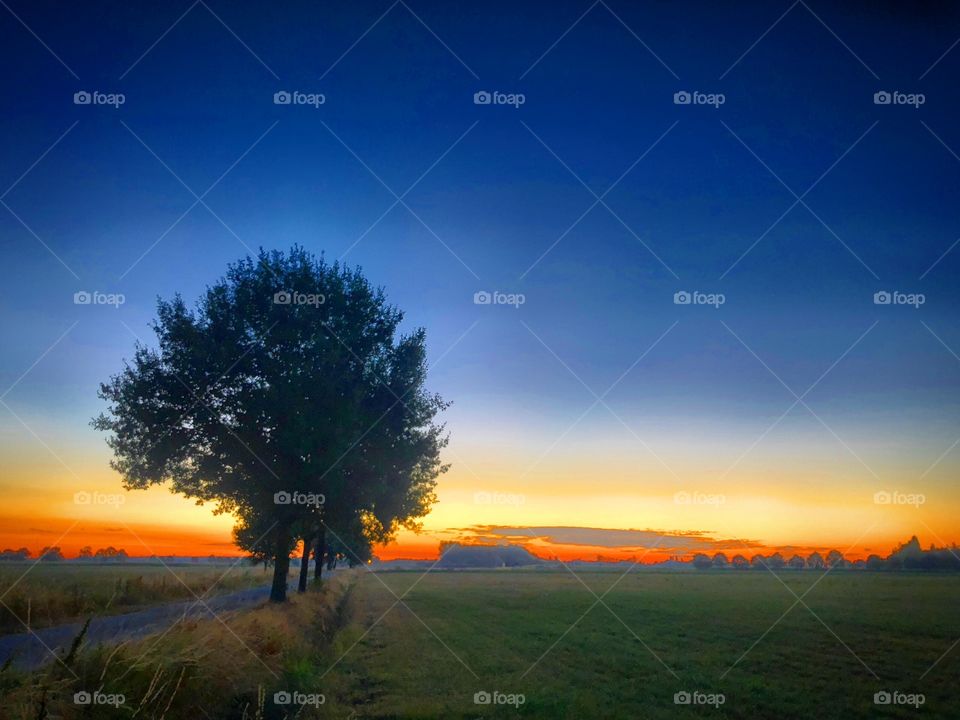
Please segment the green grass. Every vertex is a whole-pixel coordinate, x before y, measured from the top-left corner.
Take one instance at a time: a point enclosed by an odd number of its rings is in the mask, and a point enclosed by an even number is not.
[[[600,605],[581,581],[566,572],[436,572],[418,581],[418,573],[387,573],[364,576],[351,598],[361,614],[339,641],[346,654],[323,678],[331,716],[385,718],[467,718],[496,717],[564,718],[607,717],[667,718],[686,717],[759,718],[960,717],[960,694],[954,681],[960,668],[960,646],[919,679],[960,636],[960,616],[956,611],[960,577],[900,574],[838,573],[824,576],[803,600],[784,615],[797,600],[777,578],[766,572],[685,574],[636,573],[619,580]],[[925,694],[927,702],[919,709],[875,706],[872,695],[883,689]],[[473,704],[474,693],[481,690],[525,694],[525,703],[518,709]],[[720,708],[675,706],[674,693],[683,690],[725,694]],[[781,581],[801,597],[817,580],[819,573],[781,574]],[[612,573],[584,573],[581,580],[600,596],[620,577]],[[390,605],[416,582],[402,604]]]
[[[955,681],[960,669],[960,617],[956,610],[960,576],[853,572],[828,574],[747,572],[667,573],[581,573],[582,581],[563,571],[418,572],[371,573],[359,570],[336,576],[281,606],[268,605],[226,614],[221,620],[189,620],[166,633],[115,648],[85,648],[65,667],[55,664],[29,674],[0,669],[0,706],[15,720],[49,717],[98,719],[133,713],[143,718],[205,717],[220,720],[306,720],[318,718],[750,718],[960,718],[960,694]],[[121,711],[72,705],[74,691],[100,687],[127,697]],[[880,690],[925,694],[926,702],[919,709],[873,705],[873,694]],[[280,690],[325,695],[323,706],[298,708],[272,704],[273,693]],[[723,693],[726,702],[718,708],[675,705],[675,692]],[[525,695],[520,708],[473,704],[478,690]],[[797,603],[787,586],[810,607]]]
[[[208,589],[214,594],[270,583],[270,576],[260,567],[252,567],[247,563],[215,565],[198,565],[180,564],[167,566],[133,562],[83,565],[82,564],[42,563],[3,563],[0,567],[0,592],[3,603],[0,607],[0,634],[25,632],[24,623],[35,629],[100,615],[122,613],[162,602],[193,599],[195,593],[202,596]]]

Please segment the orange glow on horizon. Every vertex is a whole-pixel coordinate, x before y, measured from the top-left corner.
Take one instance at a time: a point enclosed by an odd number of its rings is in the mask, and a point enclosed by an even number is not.
[[[26,546],[34,558],[44,546],[58,546],[67,558],[76,557],[83,546],[90,546],[94,550],[109,546],[126,550],[131,557],[146,557],[151,555],[201,557],[213,555],[221,557],[240,557],[246,554],[233,544],[229,531],[199,527],[172,526],[161,524],[104,524],[60,518],[18,518],[0,515],[0,547],[15,549]],[[689,560],[697,551],[710,555],[722,551],[730,558],[738,554],[749,558],[756,554],[782,553],[787,560],[795,553],[805,557],[816,551],[824,555],[832,549],[838,549],[848,560],[865,559],[871,552],[884,556],[909,537],[895,537],[883,543],[874,542],[848,549],[840,543],[797,546],[756,545],[746,547],[738,543],[718,541],[713,547],[681,551],[555,543],[532,537],[529,541],[511,539],[511,544],[520,545],[543,560],[580,561],[628,561],[650,564],[676,558]],[[382,560],[434,560],[438,557],[440,537],[429,533],[419,534],[403,531],[393,543],[374,547],[374,555]],[[447,540],[472,545],[491,545],[488,540],[455,535],[443,530]]]
[[[873,553],[885,556],[916,533],[924,546],[945,546],[957,540],[954,509],[960,497],[952,488],[922,507],[876,506],[871,488],[838,487],[828,494],[744,473],[721,488],[701,479],[702,493],[723,492],[722,504],[677,503],[677,495],[688,496],[674,482],[652,474],[630,489],[627,479],[616,476],[595,484],[575,483],[562,473],[580,475],[580,469],[559,469],[549,484],[527,481],[524,495],[516,495],[506,467],[480,469],[493,480],[483,484],[473,474],[454,471],[443,476],[438,486],[439,500],[425,519],[421,535],[402,530],[395,542],[372,549],[381,560],[436,560],[441,541],[477,544],[508,542],[522,545],[540,558],[568,561],[606,559],[655,563],[677,556],[689,559],[695,552],[751,555],[781,552],[787,557],[837,549],[849,559],[862,559]],[[35,556],[42,547],[58,545],[67,557],[75,557],[83,546],[124,548],[131,557],[159,555],[240,557],[245,554],[231,542],[232,517],[213,514],[211,505],[200,506],[159,486],[142,491],[124,491],[117,475],[106,469],[104,459],[92,457],[76,467],[84,481],[53,470],[48,462],[31,465],[21,449],[6,457],[13,471],[0,480],[0,496],[5,501],[0,519],[0,548],[28,548]],[[514,528],[577,527],[615,533],[624,528],[656,528],[642,532],[655,533],[665,529],[674,540],[691,534],[705,539],[704,547],[682,546],[661,550],[639,542],[566,542],[514,532],[499,536],[486,528]],[[80,483],[84,493],[106,493],[122,499],[118,504],[78,504],[75,498]],[[745,538],[746,548],[735,538]]]

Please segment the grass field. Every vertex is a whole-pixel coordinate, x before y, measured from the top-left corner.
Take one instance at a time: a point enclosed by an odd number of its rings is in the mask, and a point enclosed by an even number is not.
[[[212,594],[266,584],[270,578],[261,567],[252,567],[246,563],[214,565],[165,565],[130,562],[111,564],[73,564],[24,562],[0,564],[0,591],[3,603],[0,607],[0,634],[25,632],[24,623],[36,629],[97,615],[122,613],[161,602],[191,599],[212,589]]]
[[[959,717],[960,701],[956,680],[960,667],[960,619],[956,607],[960,576],[895,573],[784,573],[778,578],[766,572],[634,573],[625,577],[605,572],[580,573],[582,580],[562,571],[416,572],[372,573],[358,570],[341,573],[286,604],[233,612],[218,620],[189,620],[158,638],[148,638],[113,649],[88,648],[61,664],[28,674],[0,670],[0,705],[13,720],[41,717],[82,718],[201,718],[267,720],[326,718],[814,718]],[[73,692],[95,690],[124,695],[121,707],[75,705]],[[874,705],[874,694],[883,691],[924,695],[921,706]],[[299,706],[273,702],[277,691],[324,700]],[[674,696],[687,691],[723,704],[677,705]],[[475,695],[485,691],[517,704],[476,704]]]
[[[927,672],[960,636],[960,616],[956,611],[960,577],[856,573],[830,574],[817,583],[819,573],[783,574],[782,582],[767,572],[686,574],[636,573],[619,580],[617,574],[582,573],[582,582],[568,573],[492,572],[432,574],[418,582],[419,574],[395,573],[363,577],[353,596],[365,619],[353,632],[357,643],[324,678],[330,711],[341,717],[356,709],[360,717],[519,717],[542,718],[630,717],[642,718],[709,717],[754,718],[960,717],[960,692],[956,684],[960,655],[955,649]],[[874,705],[874,692],[924,693],[926,702],[919,708]],[[723,693],[725,701],[720,707],[675,705],[675,692]],[[474,704],[476,691],[525,695],[520,707]],[[402,604],[390,607],[412,585]],[[799,604],[789,590],[804,598]]]

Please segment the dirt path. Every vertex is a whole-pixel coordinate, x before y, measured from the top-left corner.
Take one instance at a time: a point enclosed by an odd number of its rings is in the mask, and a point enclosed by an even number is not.
[[[85,640],[85,646],[117,642],[140,637],[163,630],[177,621],[186,618],[196,619],[211,618],[216,614],[254,605],[267,600],[269,593],[269,585],[205,598],[202,603],[192,600],[169,603],[126,614],[98,617],[91,621]],[[0,666],[13,657],[13,666],[23,669],[32,669],[53,660],[52,652],[62,655],[82,629],[83,622],[78,622],[0,637]]]

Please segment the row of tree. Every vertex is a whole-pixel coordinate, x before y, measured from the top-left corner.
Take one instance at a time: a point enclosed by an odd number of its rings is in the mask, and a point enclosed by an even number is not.
[[[403,313],[387,303],[382,289],[372,287],[359,270],[328,263],[295,246],[289,253],[262,251],[229,267],[225,276],[207,289],[194,310],[179,296],[158,302],[155,348],[138,343],[132,361],[99,390],[108,407],[92,424],[107,433],[114,457],[111,463],[130,490],[168,482],[172,490],[235,516],[234,540],[254,558],[274,565],[271,600],[284,601],[291,554],[297,547],[302,558],[299,589],[306,590],[311,553],[318,578],[324,564],[343,556],[355,563],[369,560],[372,544],[389,540],[401,527],[415,527],[434,501],[435,478],[446,469],[439,456],[447,441],[443,427],[433,420],[448,404],[426,390],[425,334],[422,328],[399,334]]]
[[[921,548],[918,538],[914,535],[908,542],[900,544],[886,559],[873,553],[865,559],[848,560],[837,550],[830,550],[825,557],[818,552],[814,552],[805,558],[796,554],[787,559],[779,552],[766,556],[758,553],[749,558],[739,553],[730,558],[720,551],[711,557],[698,552],[691,562],[696,569],[771,570],[837,569],[900,570],[898,569],[960,570],[960,549],[955,545],[944,548],[931,547],[925,551]]]
[[[79,550],[77,560],[122,561],[129,559],[127,552],[123,549],[117,549],[111,546],[93,551],[92,546],[85,546]],[[30,559],[32,555],[29,549],[24,546],[16,550],[7,548],[0,552],[0,561],[22,561]],[[41,549],[36,558],[42,561],[62,561],[66,559],[59,546],[46,546]]]
[[[767,556],[760,554],[754,555],[748,559],[745,555],[737,554],[730,558],[723,552],[719,552],[711,557],[705,554],[699,553],[695,555],[692,561],[695,568],[702,570],[713,568],[723,569],[730,568],[737,570],[756,569],[821,569],[828,567],[844,567],[852,564],[837,550],[831,550],[826,557],[815,551],[806,558],[796,554],[788,559],[778,552]]]

